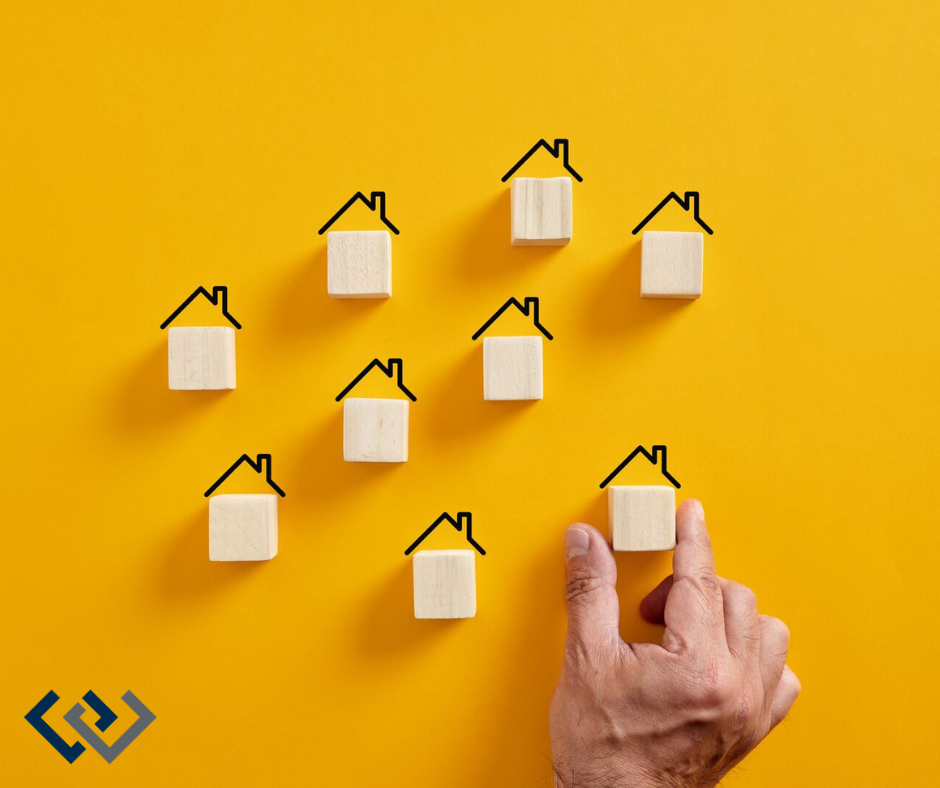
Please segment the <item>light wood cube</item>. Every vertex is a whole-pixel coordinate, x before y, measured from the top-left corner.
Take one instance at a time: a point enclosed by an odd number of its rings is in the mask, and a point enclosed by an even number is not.
[[[251,561],[270,560],[278,554],[278,496],[273,494],[220,494],[209,498],[209,561]]]
[[[333,298],[342,299],[360,298],[365,299],[390,298],[392,294],[391,234],[387,231],[333,231],[327,233],[328,295]]]
[[[659,485],[647,486],[638,485],[634,486],[608,486],[609,527],[613,550],[618,551],[658,551],[676,549],[676,514],[675,489],[670,486]]]
[[[475,554],[473,550],[459,550],[421,550],[413,554],[414,605],[416,619],[453,619],[474,617],[476,611]]]
[[[569,244],[572,237],[572,182],[570,177],[552,178],[514,178],[511,183],[511,245],[516,246],[560,246]]]
[[[168,368],[169,390],[228,390],[236,388],[235,343],[235,330],[230,327],[213,326],[209,327],[169,327],[168,332]]]
[[[641,257],[641,298],[696,299],[702,295],[703,279],[703,234],[698,232],[677,232],[645,231],[642,238]]]
[[[408,461],[409,401],[401,399],[359,398],[346,398],[344,402],[344,459],[348,462],[403,462]]]
[[[483,371],[485,400],[541,400],[543,396],[543,344],[541,336],[519,336],[515,337],[485,337],[483,347],[484,367]]]

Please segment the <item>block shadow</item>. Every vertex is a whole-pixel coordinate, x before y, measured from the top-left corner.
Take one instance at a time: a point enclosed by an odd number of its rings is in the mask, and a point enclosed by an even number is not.
[[[465,621],[459,620],[414,619],[412,564],[411,558],[402,556],[399,564],[383,578],[377,578],[366,603],[358,612],[359,625],[355,628],[358,635],[355,652],[363,661],[381,663],[391,658],[405,658],[418,647],[425,647],[442,637]]]
[[[369,486],[381,481],[390,479],[402,472],[408,463],[390,463],[346,462],[343,458],[343,403],[333,403],[330,415],[302,439],[292,473],[284,478],[291,483],[291,489],[300,491],[293,497],[305,505],[314,505],[318,502],[361,496]]]
[[[184,517],[168,542],[160,566],[158,588],[162,595],[172,601],[187,604],[195,603],[199,598],[222,592],[227,588],[261,569],[269,561],[223,562],[210,562],[208,555],[208,499],[204,499],[204,504]]]
[[[191,419],[219,405],[225,397],[235,394],[233,390],[178,391],[168,389],[168,373],[167,346],[165,335],[161,342],[150,348],[127,373],[117,386],[116,401],[112,414],[123,429],[135,430],[164,428],[167,423]]]
[[[496,429],[521,417],[539,404],[538,400],[506,401],[487,401],[483,399],[483,356],[482,341],[478,339],[455,366],[444,370],[444,374],[428,385],[428,401],[447,402],[449,407],[429,409],[428,434],[434,442],[448,445],[458,439]]]
[[[484,205],[470,225],[468,233],[453,246],[457,273],[467,279],[479,282],[483,279],[508,279],[525,275],[530,267],[549,261],[564,250],[565,246],[537,246],[511,247],[511,206],[509,185],[505,183],[497,196]],[[503,298],[507,298],[513,293],[507,293]]]
[[[606,339],[615,338],[625,333],[634,333],[651,327],[657,322],[673,319],[686,309],[695,307],[695,300],[667,299],[644,299],[640,297],[641,265],[641,244],[638,238],[623,254],[617,256],[602,278],[598,279],[591,293],[584,300],[584,326],[593,334]]]
[[[332,331],[339,330],[342,326],[381,309],[390,299],[331,299],[327,293],[327,257],[326,240],[323,236],[317,250],[299,263],[280,284],[271,301],[272,309],[269,322],[281,339],[296,343]]]
[[[500,676],[505,683],[500,691],[487,693],[487,700],[491,704],[486,716],[504,731],[502,740],[507,741],[518,735],[518,730],[532,727],[533,711],[545,719],[554,687],[560,674],[564,656],[565,598],[564,588],[565,580],[563,533],[567,523],[560,523],[556,539],[541,544],[538,553],[527,552],[528,563],[521,567],[525,588],[541,590],[539,594],[525,593],[512,600],[516,612],[511,641],[500,645],[500,650],[507,655],[504,664],[513,669],[501,671]],[[475,781],[482,786],[503,784],[505,765],[504,754],[498,754],[479,762],[480,772]],[[552,762],[546,724],[543,738],[546,748],[542,754],[545,761],[544,781],[533,778],[532,785],[553,785]],[[519,696],[544,698],[544,707],[536,710],[509,700]]]

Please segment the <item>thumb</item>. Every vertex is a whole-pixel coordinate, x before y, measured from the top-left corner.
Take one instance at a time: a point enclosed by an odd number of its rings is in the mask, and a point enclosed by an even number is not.
[[[612,552],[605,538],[594,527],[578,523],[569,526],[565,534],[565,551],[567,566],[566,594],[568,618],[567,646],[569,651],[592,653],[602,652],[620,642],[619,629],[619,602],[616,591],[617,568]]]

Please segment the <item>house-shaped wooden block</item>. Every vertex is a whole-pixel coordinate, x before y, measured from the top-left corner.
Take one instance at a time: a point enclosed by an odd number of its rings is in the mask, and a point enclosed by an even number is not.
[[[511,183],[511,246],[563,246],[571,241],[573,229],[572,178],[567,176],[551,178],[532,178],[514,177]],[[557,159],[561,159],[564,168],[579,182],[583,179],[569,163],[569,148],[567,139],[556,139],[551,146],[542,138],[501,178],[505,182],[538,150],[543,149]]]
[[[242,327],[227,310],[227,287],[215,286],[210,294],[204,287],[199,287],[161,325],[162,330],[166,328],[198,297],[204,297],[213,305],[220,307],[221,314],[230,324],[222,326],[170,327],[168,333],[168,381],[170,390],[219,390],[234,389],[236,385],[235,356],[235,330]]]
[[[550,178],[514,178],[511,183],[511,246],[564,246],[571,242],[573,227],[572,192],[572,179],[568,177]]]
[[[269,560],[278,554],[278,496],[274,494],[221,494],[209,498],[209,561],[252,561]]]
[[[610,536],[614,551],[650,551],[673,550],[676,545],[676,522],[675,518],[676,504],[675,488],[664,485],[643,485],[621,486],[608,486],[608,509]]]
[[[403,383],[403,359],[389,359],[386,365],[375,358],[335,399],[344,401],[343,426],[343,448],[344,460],[348,462],[404,462],[408,460],[409,446],[409,414],[410,402],[417,399]],[[372,370],[378,370],[394,381],[399,389],[408,399],[352,398],[346,396]]]
[[[485,337],[483,343],[483,384],[485,400],[541,400],[543,396],[543,337],[552,340],[552,336],[541,324],[539,318],[539,298],[527,296],[522,304],[513,296],[471,337],[476,341],[509,307],[515,307],[524,315],[532,318],[534,326],[541,334],[536,336],[511,336]]]
[[[458,549],[454,550],[420,550],[413,554],[414,614],[416,619],[448,619],[471,618],[476,614],[475,551]]]
[[[405,556],[413,554],[414,612],[416,619],[450,619],[475,617],[476,611],[475,552],[485,555],[485,551],[472,535],[472,514],[468,512],[458,512],[456,519],[444,511],[405,551]],[[475,549],[427,550],[414,551],[441,524],[447,524],[465,535],[467,542]]]
[[[601,484],[601,488],[607,487],[609,527],[610,540],[615,551],[650,551],[673,550],[676,546],[676,502],[675,489],[680,486],[667,469],[666,447],[659,445],[648,451],[642,446],[637,447]],[[671,485],[609,485],[612,480],[632,461],[641,456],[657,466]]]
[[[318,232],[327,234],[327,290],[330,297],[340,299],[366,299],[389,298],[392,294],[392,262],[391,233],[398,234],[398,230],[385,215],[385,192],[372,192],[369,199],[363,193],[357,192]],[[357,200],[366,205],[370,210],[378,212],[380,219],[389,230],[367,231],[327,231]]]
[[[641,297],[659,299],[698,299],[703,293],[703,266],[704,236],[702,232],[655,231],[642,229],[665,207],[674,203],[687,212],[691,213],[694,220],[709,236],[713,231],[702,219],[699,212],[699,192],[688,191],[683,198],[671,191],[634,230],[633,235],[643,230],[641,246]]]
[[[255,460],[244,454],[204,493],[209,499],[209,560],[221,562],[270,560],[278,554],[278,498],[286,495],[273,480],[271,474],[271,454],[259,454]],[[248,467],[265,476],[265,480],[276,494],[213,494],[236,470],[243,466]]]
[[[667,299],[696,299],[701,296],[703,284],[703,234],[698,232],[677,232],[645,231],[642,238],[641,257],[641,297]]]

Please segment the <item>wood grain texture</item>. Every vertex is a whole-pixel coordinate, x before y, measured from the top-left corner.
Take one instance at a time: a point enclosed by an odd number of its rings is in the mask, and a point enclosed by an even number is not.
[[[572,196],[572,181],[570,177],[552,178],[514,178],[511,182],[511,245],[516,246],[563,246],[571,242],[573,225]]]
[[[614,551],[647,551],[672,550],[676,547],[675,488],[666,485],[608,486],[609,529]]]
[[[273,494],[220,494],[209,498],[209,561],[251,561],[270,560],[278,554],[278,496]]]
[[[644,231],[642,236],[641,257],[641,298],[696,299],[702,295],[703,281],[703,234],[699,232],[678,232]]]
[[[475,617],[476,609],[475,555],[473,550],[458,550],[421,550],[413,554],[414,608],[416,619],[454,619]]]
[[[221,326],[203,327],[169,327],[168,332],[168,372],[169,390],[228,390],[236,388],[235,341],[235,328]]]
[[[407,462],[409,446],[408,438],[410,401],[402,399],[361,398],[346,398],[344,402],[344,437],[343,448],[345,462]]]
[[[342,299],[362,298],[366,299],[389,298],[392,294],[392,275],[391,234],[387,231],[332,231],[327,233],[328,295],[333,298]]]
[[[543,396],[543,341],[541,336],[518,336],[514,337],[484,337],[483,356],[484,400],[541,400]]]

